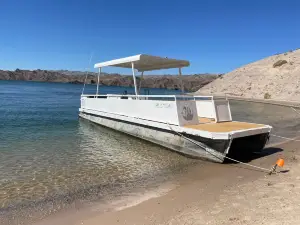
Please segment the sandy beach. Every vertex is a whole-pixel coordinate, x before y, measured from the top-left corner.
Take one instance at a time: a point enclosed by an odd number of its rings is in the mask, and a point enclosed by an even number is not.
[[[98,208],[93,208],[82,210],[74,210],[39,222],[37,225],[60,224],[83,224],[88,225],[107,224],[173,224],[262,224],[297,224],[300,220],[300,199],[299,192],[300,186],[299,143],[295,141],[278,144],[280,145],[266,147],[263,155],[257,155],[258,158],[251,161],[252,164],[263,167],[271,168],[279,157],[285,158],[285,165],[283,169],[277,170],[282,172],[270,176],[263,172],[238,164],[219,164],[207,162],[203,162],[203,165],[197,165],[192,167],[176,180],[176,186],[168,189],[168,184],[165,185],[165,194],[160,190],[145,193],[137,197],[134,201],[125,199],[119,203],[119,207],[107,212],[100,213]]]

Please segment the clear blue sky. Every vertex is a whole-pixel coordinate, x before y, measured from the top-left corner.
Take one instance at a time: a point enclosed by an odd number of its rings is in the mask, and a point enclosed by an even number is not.
[[[93,63],[142,53],[191,60],[191,66],[183,71],[186,73],[202,73],[206,72],[217,73],[227,72],[240,66],[267,56],[286,51],[300,47],[300,1],[278,0],[209,0],[205,1],[197,0],[152,0],[148,1],[138,0],[114,0],[96,1],[85,0],[77,1],[55,0],[0,0],[0,69],[58,69],[81,70],[87,68],[91,52],[93,52]]]

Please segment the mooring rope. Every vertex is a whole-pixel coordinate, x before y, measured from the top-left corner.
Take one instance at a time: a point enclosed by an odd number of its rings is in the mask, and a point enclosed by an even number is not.
[[[300,112],[295,109],[294,107],[289,107],[292,109],[298,114],[300,115]]]
[[[269,135],[276,137],[277,137],[288,140],[300,142],[300,140],[294,139],[296,138],[290,138],[277,135],[271,134]]]
[[[282,136],[271,134],[270,135],[272,136],[284,139],[293,141],[300,142],[300,140],[298,140],[295,138],[290,138]],[[298,114],[300,115],[300,112],[295,109],[294,107],[289,107]]]
[[[180,136],[194,144],[201,148],[210,154],[217,158],[219,158],[218,156],[213,154],[212,152],[207,151],[206,147],[207,148],[210,148],[204,144],[204,143],[199,142],[201,143],[201,145],[195,141],[174,130],[170,125],[171,124],[168,124],[170,129],[174,132],[178,134]],[[271,169],[269,169],[257,166],[247,163],[242,162],[238,160],[231,158],[227,156],[223,155],[222,157],[226,158],[227,159],[244,165],[258,169],[262,170],[262,171],[270,173],[271,171]],[[201,146],[202,145],[204,146]]]
[[[215,155],[211,152],[207,150],[208,146],[207,146],[203,143],[199,142],[201,143],[201,145],[195,141],[174,130],[170,125],[168,122],[168,124],[169,128],[174,132],[183,138],[187,140],[196,145],[205,151],[217,158],[220,158],[216,155]],[[223,155],[223,157],[227,159],[244,165],[258,169],[263,170],[261,171],[267,172],[270,174],[272,173],[272,169],[269,169],[253,165],[249,163],[245,163],[235,159],[231,158],[227,156]],[[277,135],[271,134],[269,135],[271,136],[278,137],[283,139],[300,142],[300,140],[298,140],[294,138],[290,138]],[[295,109],[294,107],[289,107],[293,110],[298,114],[300,115],[300,112]]]

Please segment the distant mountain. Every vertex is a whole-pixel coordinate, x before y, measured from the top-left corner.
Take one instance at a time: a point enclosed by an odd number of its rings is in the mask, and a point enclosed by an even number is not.
[[[87,73],[93,75],[97,75],[97,73],[96,72],[82,71],[77,71],[61,70],[49,70],[52,72],[56,72],[67,75],[84,75],[84,77]],[[102,72],[101,74],[107,75],[109,73],[104,73]]]
[[[97,81],[97,73],[91,72],[74,71],[60,70],[55,71],[41,70],[23,70],[17,69],[14,71],[10,71],[0,70],[0,80],[21,80],[28,81],[51,82],[56,82],[69,83],[80,84],[84,83],[87,74],[86,84],[95,84]],[[161,88],[176,89],[180,89],[180,81],[179,76],[173,75],[145,75],[141,83],[141,86],[147,88]],[[195,91],[217,78],[217,75],[211,74],[197,74],[193,75],[186,75],[182,76],[185,91]],[[107,86],[133,86],[133,79],[131,75],[127,75],[113,74],[101,73],[99,84]],[[138,84],[140,83],[140,79],[138,76],[137,79]]]
[[[61,70],[50,70],[51,72],[55,72],[67,75],[85,75],[87,73],[91,74],[95,74],[95,75],[97,74],[93,72],[81,71],[77,71]]]

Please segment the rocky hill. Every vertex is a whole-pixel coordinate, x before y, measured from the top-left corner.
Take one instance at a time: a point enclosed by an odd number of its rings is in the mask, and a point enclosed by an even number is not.
[[[300,101],[300,49],[296,50],[274,55],[247,65],[241,67],[220,77],[202,88],[196,93],[203,94],[224,95],[249,98],[281,100]]]
[[[86,76],[86,72],[70,71],[62,70],[58,71],[36,70],[22,70],[18,69],[14,71],[8,71],[0,70],[0,80],[20,80],[29,81],[52,82],[58,82],[80,84],[84,82]],[[180,80],[178,76],[170,75],[145,75],[142,83],[142,87],[149,88],[157,88],[180,89]],[[182,76],[185,91],[195,91],[207,84],[216,79],[217,75],[205,74],[198,74],[196,75],[186,75]],[[100,77],[100,84],[108,86],[133,86],[133,79],[131,75],[109,74],[104,73]],[[95,84],[97,81],[97,73],[89,73],[87,77],[86,83],[91,84]],[[136,78],[139,84],[139,77]]]

